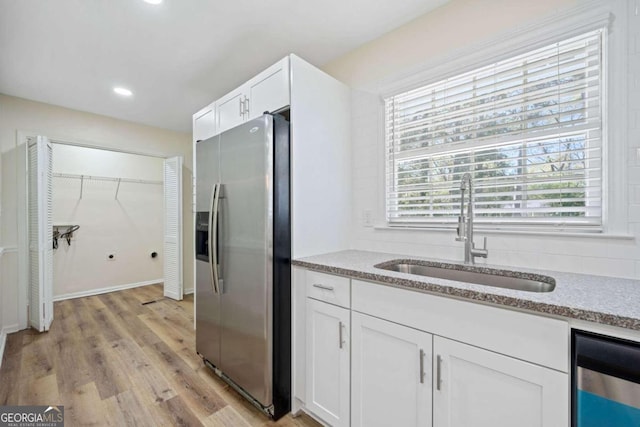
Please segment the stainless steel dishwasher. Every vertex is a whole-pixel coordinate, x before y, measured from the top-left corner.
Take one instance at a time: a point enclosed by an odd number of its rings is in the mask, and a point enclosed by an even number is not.
[[[640,343],[633,342],[580,331],[572,330],[572,383],[572,427],[601,427],[605,426],[626,427],[640,427]]]

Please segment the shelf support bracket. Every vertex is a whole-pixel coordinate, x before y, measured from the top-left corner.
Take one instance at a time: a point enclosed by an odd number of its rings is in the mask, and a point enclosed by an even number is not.
[[[116,191],[115,196],[115,200],[119,199],[118,198],[118,196],[121,180],[121,178],[118,178]]]

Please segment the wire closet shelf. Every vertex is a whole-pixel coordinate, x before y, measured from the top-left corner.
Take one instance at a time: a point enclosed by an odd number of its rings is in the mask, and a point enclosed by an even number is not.
[[[139,184],[162,185],[164,181],[148,180],[140,179],[120,178],[84,175],[70,174],[58,173],[54,173],[52,177],[57,178],[78,179],[81,181],[80,190],[80,199],[82,199],[84,184],[84,180],[102,181],[117,182],[115,197],[116,201],[118,199],[118,195],[121,183],[134,183]]]

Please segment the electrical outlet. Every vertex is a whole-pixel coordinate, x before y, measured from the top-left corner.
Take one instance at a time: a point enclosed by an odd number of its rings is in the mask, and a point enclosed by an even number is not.
[[[372,211],[367,209],[364,209],[362,215],[363,225],[366,227],[373,227],[373,218]]]
[[[115,261],[116,256],[115,253],[108,253],[106,256],[107,260],[110,261]]]

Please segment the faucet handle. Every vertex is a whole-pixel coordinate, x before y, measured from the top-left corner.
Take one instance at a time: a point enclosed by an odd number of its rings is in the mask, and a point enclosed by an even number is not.
[[[470,250],[472,260],[473,258],[474,257],[478,257],[487,258],[488,254],[487,245],[487,237],[483,237],[483,247],[482,249],[478,248],[476,248],[474,243],[472,243]]]
[[[478,257],[487,258],[488,254],[487,245],[487,238],[486,235],[483,239],[483,249],[475,248],[475,244],[472,244],[471,251],[472,258],[473,257]]]

